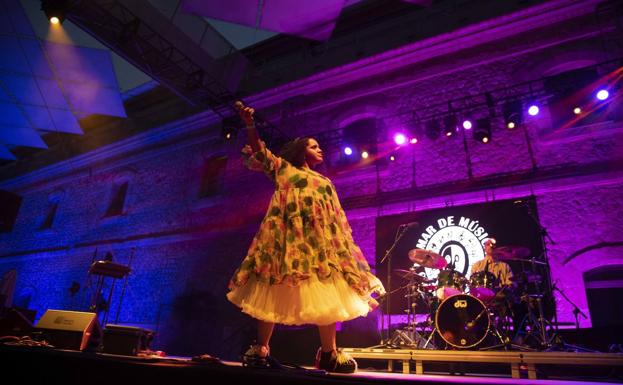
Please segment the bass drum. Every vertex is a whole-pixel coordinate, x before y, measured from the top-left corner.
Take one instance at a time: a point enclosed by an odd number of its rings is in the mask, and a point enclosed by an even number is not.
[[[462,294],[457,294],[446,299],[438,306],[435,316],[435,323],[439,336],[448,344],[457,348],[470,348],[475,346],[482,342],[487,335],[490,325],[490,320],[487,308],[482,301],[472,295]]]

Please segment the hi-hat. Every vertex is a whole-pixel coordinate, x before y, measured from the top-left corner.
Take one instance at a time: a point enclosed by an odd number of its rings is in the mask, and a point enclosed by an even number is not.
[[[413,249],[408,252],[408,256],[411,261],[422,266],[430,268],[439,269],[443,268],[448,264],[444,257],[432,251],[421,249]]]
[[[528,257],[531,253],[527,247],[519,246],[503,246],[497,247],[493,250],[493,255],[496,259],[501,260],[515,260],[524,259]]]

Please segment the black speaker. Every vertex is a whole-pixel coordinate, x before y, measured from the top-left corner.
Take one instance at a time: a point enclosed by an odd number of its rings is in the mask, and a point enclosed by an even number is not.
[[[104,353],[132,356],[136,356],[142,351],[149,351],[151,342],[155,334],[153,331],[146,329],[136,327],[120,325],[107,324],[103,332],[103,349]]]
[[[35,312],[31,310],[11,308],[7,308],[2,311],[0,315],[0,336],[15,336],[20,337],[29,335],[33,330],[33,325]]]
[[[102,331],[96,313],[58,310],[49,309],[44,314],[36,325],[36,332],[41,333],[41,338],[48,342],[56,348],[72,350],[83,350],[99,346],[102,338]]]
[[[12,231],[13,226],[17,217],[18,212],[21,204],[22,198],[18,195],[5,190],[0,190],[0,232],[8,232]]]

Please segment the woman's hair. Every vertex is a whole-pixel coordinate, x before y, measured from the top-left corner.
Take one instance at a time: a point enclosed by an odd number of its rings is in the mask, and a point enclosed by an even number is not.
[[[279,156],[287,161],[294,166],[298,168],[302,167],[305,162],[306,150],[308,143],[311,138],[307,137],[297,138],[291,141],[286,143],[281,149]]]

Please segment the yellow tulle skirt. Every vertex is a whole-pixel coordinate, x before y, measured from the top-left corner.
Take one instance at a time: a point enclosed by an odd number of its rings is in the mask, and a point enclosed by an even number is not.
[[[243,286],[235,288],[226,295],[228,299],[252,317],[263,321],[289,325],[302,325],[306,324],[325,325],[349,320],[366,315],[378,304],[372,297],[359,295],[338,272],[334,272],[329,278],[321,280],[313,273],[310,278],[300,282],[297,286],[289,286],[285,284],[272,285],[268,283],[257,280],[253,274]],[[378,285],[382,287],[379,280]]]

